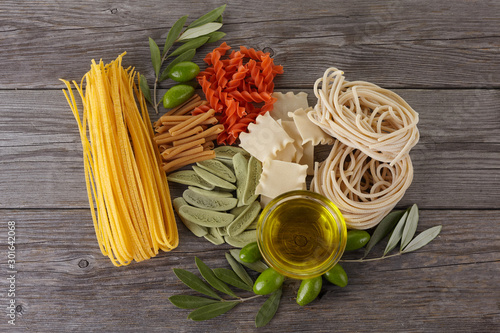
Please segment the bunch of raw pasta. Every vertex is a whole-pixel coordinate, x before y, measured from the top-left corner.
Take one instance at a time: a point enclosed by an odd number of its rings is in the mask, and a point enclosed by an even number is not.
[[[269,53],[241,46],[239,51],[228,52],[232,48],[224,42],[207,55],[204,59],[208,66],[204,71],[200,72],[197,78],[210,105],[218,115],[220,123],[224,125],[224,129],[217,137],[217,143],[232,145],[237,141],[240,133],[245,132],[250,123],[254,123],[257,117],[273,109],[273,105],[276,100],[272,95],[274,88],[274,79],[277,74],[283,73],[283,67],[275,64]]]
[[[215,111],[208,106],[208,102],[201,99],[199,95],[194,95],[193,97],[181,105],[170,110],[162,116],[154,124],[156,133],[153,141],[158,145],[163,162],[161,167],[165,172],[169,173],[189,164],[214,158],[215,154],[212,149],[214,148],[214,141],[224,128],[223,124],[218,124],[218,120],[214,117]]]
[[[141,261],[157,255],[160,249],[168,251],[178,246],[178,234],[166,176],[160,168],[160,159],[158,149],[153,143],[153,132],[145,101],[135,82],[136,74],[132,68],[125,69],[121,66],[123,54],[105,66],[101,60],[97,65],[93,59],[91,69],[84,77],[81,84],[73,83],[79,94],[83,105],[83,114],[80,120],[78,107],[69,82],[63,80],[67,88],[64,92],[78,125],[83,148],[83,158],[89,202],[97,239],[102,253],[110,258],[115,266],[128,265],[132,260]]]
[[[354,229],[368,229],[378,224],[395,206],[403,196],[413,179],[413,169],[409,151],[419,141],[419,133],[417,128],[418,114],[397,94],[365,81],[346,81],[341,70],[330,68],[315,82],[314,91],[318,100],[314,109],[308,113],[309,119],[323,130],[338,140],[334,145],[328,158],[320,164],[316,163],[311,189],[331,199],[343,213],[348,227]]]

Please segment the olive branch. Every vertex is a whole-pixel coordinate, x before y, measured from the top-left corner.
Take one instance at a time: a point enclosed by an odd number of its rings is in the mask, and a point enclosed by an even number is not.
[[[146,99],[153,107],[157,115],[158,113],[158,107],[162,101],[157,99],[157,88],[159,83],[165,80],[169,77],[169,73],[173,66],[181,62],[190,61],[196,53],[196,49],[207,43],[216,42],[226,35],[225,33],[218,31],[222,26],[222,14],[227,6],[223,5],[205,14],[194,21],[182,32],[184,26],[188,16],[183,16],[176,21],[169,31],[164,44],[163,51],[161,52],[156,42],[150,37],[149,42],[152,63],[155,74],[152,95],[145,75],[140,75],[140,88]],[[175,57],[161,73],[160,72],[166,61],[171,57]],[[170,52],[175,43],[184,43],[171,52]]]
[[[195,258],[196,265],[201,275],[206,282],[192,272],[181,269],[174,269],[175,275],[185,284],[192,289],[208,297],[185,295],[175,295],[168,298],[172,304],[183,309],[195,309],[188,315],[188,319],[199,321],[211,319],[229,311],[239,304],[264,296],[254,293],[254,282],[243,266],[261,273],[268,269],[267,265],[260,260],[249,263],[241,260],[239,249],[233,249],[226,253],[226,259],[232,269],[220,268],[210,269],[200,258]],[[365,232],[368,237],[355,241],[356,245],[348,244],[349,250],[356,250],[364,248],[364,256],[359,259],[342,259],[341,262],[364,262],[384,259],[415,251],[426,245],[439,235],[442,227],[441,225],[430,228],[415,236],[419,218],[418,205],[414,205],[406,210],[396,210],[390,213],[380,222],[371,235]],[[282,294],[282,285],[280,284],[270,295],[260,308],[255,319],[255,327],[261,327],[270,322],[278,310]],[[297,294],[297,303],[304,306],[316,298],[322,286],[321,277],[303,280]],[[332,269],[323,275],[328,282],[344,288],[347,284],[347,275],[340,264],[336,264]],[[390,235],[383,254],[381,257],[367,259],[366,257],[374,246],[383,240]],[[247,292],[253,292],[252,296],[244,297],[238,296],[228,285],[232,286]],[[388,255],[399,243],[400,249],[396,254]],[[232,299],[222,298],[216,291],[222,292]]]

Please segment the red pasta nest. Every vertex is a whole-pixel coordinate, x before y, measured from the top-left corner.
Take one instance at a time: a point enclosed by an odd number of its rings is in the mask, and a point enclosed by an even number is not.
[[[193,114],[204,112],[211,108],[215,110],[220,124],[224,124],[224,131],[219,134],[217,140],[218,144],[232,145],[238,139],[239,133],[246,131],[248,125],[255,122],[256,117],[273,109],[273,105],[276,100],[272,95],[274,88],[274,79],[277,74],[283,73],[283,67],[275,64],[269,53],[241,46],[239,51],[234,50],[226,56],[227,52],[231,49],[225,42],[206,55],[204,60],[208,66],[204,71],[200,72],[197,78],[210,105],[194,110]]]

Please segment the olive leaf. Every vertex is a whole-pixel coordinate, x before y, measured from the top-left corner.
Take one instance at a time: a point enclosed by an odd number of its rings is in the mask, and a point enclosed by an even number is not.
[[[174,305],[179,308],[186,309],[194,309],[210,304],[216,303],[220,301],[198,296],[184,295],[174,295],[169,297],[169,301]]]
[[[160,52],[158,46],[154,40],[150,37],[149,38],[149,43],[151,55],[151,59],[152,63],[155,73],[156,77],[158,77],[160,69],[162,62]]]
[[[223,299],[197,276],[191,272],[186,270],[180,269],[174,269],[174,274],[185,284],[192,289],[201,293],[208,296],[218,299]]]
[[[260,327],[264,326],[273,318],[279,307],[280,301],[282,294],[282,288],[281,288],[272,293],[270,297],[266,300],[258,312],[255,319],[255,326]]]
[[[224,37],[226,34],[226,33],[218,31],[216,31],[206,35],[209,37],[209,41],[208,39],[207,43],[212,43],[217,41]]]
[[[179,36],[185,23],[188,16],[186,15],[178,19],[174,24],[170,30],[166,38],[164,47],[163,51],[163,55],[165,55],[177,39]]]
[[[243,265],[253,270],[261,273],[269,267],[262,261],[258,261],[251,263],[247,263],[242,261],[239,257],[240,249],[235,248],[237,249],[231,249],[230,252],[231,256],[238,262]]]
[[[414,204],[410,209],[408,215],[403,231],[400,250],[401,249],[402,250],[412,239],[415,234],[417,228],[419,217],[418,208],[416,204]]]
[[[197,265],[198,269],[205,280],[214,288],[222,292],[232,296],[237,297],[231,289],[223,282],[216,277],[214,273],[202,260],[197,257],[195,257],[196,267]]]
[[[140,81],[139,83],[140,89],[142,92],[144,96],[149,103],[153,103],[151,101],[151,94],[150,89],[147,83],[147,81],[144,75],[141,74],[140,77]]]
[[[214,22],[223,23],[223,18],[221,14]]]
[[[189,314],[187,318],[196,321],[201,321],[211,319],[227,312],[236,306],[240,302],[234,301],[221,301],[216,303],[203,306],[193,311]]]
[[[205,14],[196,20],[191,23],[188,27],[188,29],[197,27],[203,25],[207,23],[216,21],[222,14],[226,8],[226,4],[223,5]]]
[[[184,44],[178,47],[178,48],[168,55],[168,57],[178,56],[188,50],[192,49],[196,49],[201,46],[205,44],[209,39],[210,37],[205,36],[201,36],[190,40]]]
[[[237,288],[249,291],[253,291],[253,288],[247,284],[241,279],[238,276],[234,271],[228,269],[222,268],[214,268],[213,271],[216,277],[224,282]]]
[[[436,237],[437,237],[443,227],[440,225],[438,226],[432,227],[422,232],[418,235],[400,252],[405,253],[406,253],[414,251],[419,249],[424,246],[430,242]]]
[[[240,279],[250,286],[253,286],[254,283],[252,279],[240,263],[235,260],[231,255],[231,254],[226,252],[225,255],[226,259],[233,270],[239,277]]]
[[[216,31],[222,27],[222,23],[218,23],[212,22],[194,28],[188,29],[183,33],[181,35],[178,39],[179,41],[183,41],[206,35]]]
[[[161,75],[158,81],[162,81],[168,78],[168,75],[172,67],[181,62],[185,61],[189,61],[193,58],[196,53],[196,49],[189,49],[183,53],[178,56],[173,60],[170,63],[164,70]]]
[[[363,258],[366,257],[373,247],[377,244],[391,232],[404,213],[404,210],[395,210],[386,215],[378,225],[371,236],[370,240],[366,246]]]
[[[398,243],[401,239],[403,231],[404,226],[408,215],[408,211],[405,211],[405,212],[394,229],[385,248],[383,256],[384,256],[393,249],[395,248]]]

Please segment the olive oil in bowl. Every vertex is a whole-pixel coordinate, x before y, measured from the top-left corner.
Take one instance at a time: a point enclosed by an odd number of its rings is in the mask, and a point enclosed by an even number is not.
[[[277,271],[284,275],[294,278],[302,279],[311,278],[323,274],[335,265],[343,254],[346,242],[346,229],[345,222],[340,212],[332,202],[317,193],[306,191],[292,191],[281,195],[270,202],[264,209],[260,216],[257,231],[259,248],[266,262]]]

